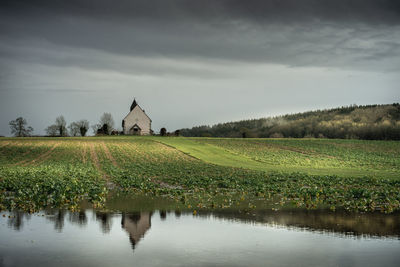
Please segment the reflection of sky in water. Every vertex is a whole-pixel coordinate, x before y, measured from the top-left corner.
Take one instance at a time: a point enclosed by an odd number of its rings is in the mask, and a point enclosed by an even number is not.
[[[116,214],[87,211],[79,213],[57,212],[51,215],[42,216],[21,214],[14,218],[0,217],[0,266],[164,266],[168,265],[183,266],[267,266],[283,266],[287,265],[302,266],[396,266],[400,260],[400,241],[395,238],[359,238],[333,234],[323,234],[293,228],[289,229],[284,226],[274,227],[260,223],[248,223],[218,218],[214,216],[202,217],[190,215],[158,212],[152,213],[146,212],[138,213]]]

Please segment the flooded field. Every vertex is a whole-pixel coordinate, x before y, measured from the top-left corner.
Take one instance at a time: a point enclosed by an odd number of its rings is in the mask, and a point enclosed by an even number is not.
[[[400,210],[400,143],[391,141],[340,140],[322,139],[246,139],[158,137],[154,136],[146,137],[118,136],[117,137],[17,138],[1,138],[0,143],[0,193],[0,210],[23,210],[32,212],[40,210],[45,207],[61,207],[73,209],[83,200],[102,205],[109,192],[116,190],[135,194],[142,193],[172,198],[184,206],[198,207],[211,209],[236,207],[242,205],[243,201],[257,200],[268,201],[275,199],[283,204],[291,203],[297,207],[343,209],[362,212],[371,211],[381,211],[387,213]],[[259,205],[254,202],[251,207]]]
[[[400,261],[400,214],[396,213],[391,214],[371,213],[367,214],[313,210],[261,210],[250,212],[234,210],[212,211],[201,211],[195,215],[186,211],[140,209],[140,204],[122,206],[117,210],[121,202],[113,201],[106,209],[98,210],[89,208],[74,212],[63,210],[48,210],[32,214],[20,212],[2,212],[0,218],[0,266],[397,266]]]

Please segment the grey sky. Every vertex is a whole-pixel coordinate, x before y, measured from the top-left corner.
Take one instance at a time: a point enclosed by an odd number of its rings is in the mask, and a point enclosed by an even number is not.
[[[69,122],[86,118],[93,124],[97,122],[103,112],[111,112],[118,126],[128,111],[134,96],[152,119],[155,132],[164,126],[169,130],[197,125],[268,116],[353,104],[391,103],[400,101],[400,2],[395,0],[323,1],[319,0],[291,1],[190,0],[172,1],[167,0],[151,1],[53,1],[0,1],[0,135],[9,135],[8,121],[20,116],[25,117],[38,135],[62,113]]]

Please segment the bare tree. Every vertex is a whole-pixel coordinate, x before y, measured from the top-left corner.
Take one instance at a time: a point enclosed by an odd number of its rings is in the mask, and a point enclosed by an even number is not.
[[[27,122],[24,118],[20,117],[19,117],[15,120],[13,120],[9,122],[10,127],[11,129],[11,133],[16,136],[18,137],[29,136],[33,132],[33,128],[29,126],[27,127],[26,128]]]
[[[58,136],[56,135],[63,136],[67,136],[66,122],[63,116],[62,115],[58,117],[57,116],[55,123],[56,124],[51,125],[46,128],[46,133],[50,136]]]
[[[77,122],[74,122],[70,123],[68,127],[70,135],[73,136],[77,136],[79,134],[80,130],[78,125]]]
[[[73,122],[68,126],[70,134],[73,136],[78,136],[79,133],[81,136],[85,136],[89,128],[89,122],[86,120],[79,120],[81,121]]]
[[[58,130],[58,129],[57,125],[54,124],[49,126],[45,129],[47,135],[50,136],[57,136]]]
[[[99,124],[101,125],[104,134],[110,134],[114,127],[114,121],[112,117],[111,113],[105,113],[101,116]]]
[[[92,125],[91,127],[93,131],[94,134],[96,135],[98,131],[98,130],[102,128],[102,125],[100,124],[94,124],[96,125]]]
[[[62,115],[56,118],[56,122],[55,124],[58,128],[59,135],[62,136],[66,136],[67,134],[66,123],[65,119]]]
[[[85,120],[81,120],[77,122],[78,128],[79,126],[79,131],[81,135],[81,136],[85,136],[89,128],[89,121]]]

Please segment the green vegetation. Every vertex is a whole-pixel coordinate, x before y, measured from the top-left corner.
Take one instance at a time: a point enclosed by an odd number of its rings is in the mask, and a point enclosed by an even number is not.
[[[399,177],[400,156],[399,151],[399,142],[393,141],[380,142],[374,141],[346,140],[308,139],[235,139],[213,138],[170,138],[166,139],[159,139],[163,142],[203,161],[224,166],[239,167],[253,170],[287,172],[303,172],[308,174],[321,175],[327,174],[343,176],[360,176]]]
[[[108,191],[166,197],[174,201],[178,207],[196,210],[239,207],[251,210],[267,203],[272,203],[276,206],[287,205],[310,208],[322,207],[364,211],[380,210],[387,213],[400,209],[400,142],[386,141],[332,140],[322,139],[232,139],[153,137],[126,137],[63,138],[5,138],[0,140],[0,209],[21,209],[34,211],[47,206],[76,208],[81,200],[86,199],[97,205],[103,204]]]
[[[83,148],[81,142],[77,141],[59,141],[56,139],[35,138],[17,139],[7,139],[0,140],[1,151],[0,158],[0,209],[21,209],[29,211],[35,211],[41,208],[49,206],[54,207],[67,207],[73,209],[77,207],[84,198],[89,200],[94,203],[102,203],[105,199],[106,191],[104,178],[99,177],[98,173],[92,164],[88,164],[81,159],[80,154]]]
[[[180,135],[190,137],[227,137],[231,138],[244,137],[260,138],[269,137],[316,138],[357,139],[374,140],[400,140],[400,105],[397,103],[390,105],[377,105],[359,106],[353,105],[348,107],[344,107],[326,110],[320,110],[268,118],[246,120],[235,122],[222,123],[212,126],[200,126],[189,129],[180,129]]]

